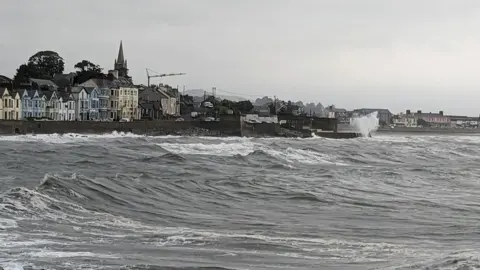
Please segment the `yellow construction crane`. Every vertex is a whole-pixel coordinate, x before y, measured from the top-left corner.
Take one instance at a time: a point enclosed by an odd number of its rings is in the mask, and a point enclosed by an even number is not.
[[[147,76],[148,82],[148,88],[150,85],[150,78],[163,77],[171,76],[186,75],[186,73],[177,73],[163,74],[151,75],[150,76],[149,71],[156,73],[159,73],[157,72],[156,72],[147,68],[146,69]]]

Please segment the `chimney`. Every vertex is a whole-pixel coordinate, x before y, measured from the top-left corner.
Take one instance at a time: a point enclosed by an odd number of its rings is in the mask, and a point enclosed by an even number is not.
[[[418,110],[417,113],[420,114],[423,112],[420,110]]]
[[[118,79],[119,75],[119,74],[118,70],[109,70],[108,73],[112,75],[115,79]]]
[[[411,111],[410,110],[406,110],[406,114],[409,115],[411,114]]]
[[[439,111],[439,113],[442,117],[444,114],[444,112],[443,111]]]

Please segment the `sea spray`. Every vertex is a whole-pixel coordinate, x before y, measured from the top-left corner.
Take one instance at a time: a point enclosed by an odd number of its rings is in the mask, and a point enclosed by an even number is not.
[[[379,125],[379,121],[377,116],[378,112],[375,111],[367,115],[353,118],[351,119],[350,124],[354,130],[362,134],[362,136],[367,137],[369,136],[371,132],[377,130],[377,129]]]

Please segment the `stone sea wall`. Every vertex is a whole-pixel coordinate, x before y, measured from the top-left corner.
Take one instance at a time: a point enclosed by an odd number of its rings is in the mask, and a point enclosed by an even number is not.
[[[195,121],[170,121],[164,120],[152,121],[116,122],[102,122],[80,121],[28,121],[0,120],[0,134],[4,135],[19,134],[50,134],[57,133],[61,134],[68,133],[93,134],[110,133],[115,131],[120,132],[129,132],[137,134],[156,135],[182,135],[191,136],[195,135],[200,136],[240,136],[241,134],[239,121],[221,121],[217,122]]]
[[[408,133],[423,134],[434,133],[455,134],[471,134],[480,133],[480,129],[475,129],[453,128],[420,128],[400,127],[396,127],[394,128],[380,128],[375,132],[380,133]]]

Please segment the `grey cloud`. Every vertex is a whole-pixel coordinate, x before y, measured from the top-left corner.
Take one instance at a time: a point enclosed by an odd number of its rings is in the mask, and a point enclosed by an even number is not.
[[[123,40],[131,74],[138,83],[146,83],[145,67],[162,72],[187,72],[188,76],[167,78],[162,81],[175,85],[185,85],[189,88],[217,88],[249,95],[275,95],[287,99],[302,99],[306,101],[320,101],[325,104],[335,103],[338,107],[389,107],[393,112],[415,107],[427,111],[444,110],[448,112],[476,115],[478,111],[475,100],[480,98],[478,75],[480,36],[477,29],[480,23],[480,2],[473,0],[402,0],[260,0],[149,0],[135,1],[119,0],[85,1],[27,0],[4,0],[0,9],[1,53],[0,74],[12,76],[16,68],[38,50],[50,49],[58,52],[66,59],[69,71],[77,61],[88,59],[107,69],[111,69],[117,52],[119,41]]]

